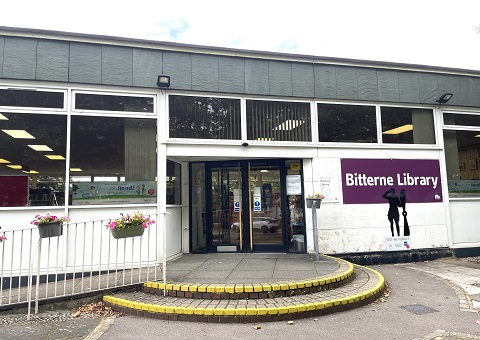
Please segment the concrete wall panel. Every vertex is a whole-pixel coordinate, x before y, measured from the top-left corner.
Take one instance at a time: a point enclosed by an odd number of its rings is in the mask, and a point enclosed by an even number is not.
[[[315,97],[320,98],[324,98],[337,99],[337,90],[336,83],[337,85],[336,76],[336,70],[335,66],[323,65],[314,65],[315,89]]]
[[[292,88],[292,67],[290,62],[276,61],[269,61],[269,81],[270,95],[287,96],[292,96],[293,93]]]
[[[264,60],[250,59],[246,59],[245,64],[245,85],[247,94],[254,94],[269,95],[269,74],[268,61]]]
[[[156,83],[159,75],[163,75],[163,54],[161,51],[142,49],[133,49],[133,86],[148,87],[157,87]]]
[[[4,48],[3,77],[7,78],[24,79],[35,79],[36,72],[37,44],[37,39],[10,37],[5,38]]]
[[[377,71],[379,94],[379,101],[388,101],[399,102],[399,84],[398,75],[397,71],[379,70]]]
[[[357,68],[357,77],[358,95],[358,99],[361,100],[374,101],[378,101],[378,84],[377,71],[374,69],[361,68]]]
[[[425,73],[420,73],[419,76],[420,103],[429,104],[435,103],[435,100],[438,99],[438,91],[437,76],[433,74]]]
[[[133,52],[132,48],[111,46],[102,46],[102,84],[114,85],[133,86]]]
[[[245,93],[245,61],[243,58],[223,57],[219,57],[219,92],[236,93]]]
[[[219,61],[217,56],[193,54],[191,57],[192,59],[192,89],[199,91],[208,91],[217,92],[219,89]]]
[[[349,67],[337,66],[336,69],[337,94],[337,99],[346,99],[357,100],[358,98],[357,72],[357,69],[353,67]]]
[[[171,88],[178,89],[192,90],[192,72],[191,55],[187,53],[173,52],[169,51],[165,51],[163,54],[163,75],[169,75],[171,78]]]
[[[83,43],[70,43],[70,50],[69,73],[69,81],[72,82],[84,83],[101,84],[102,78],[102,56],[101,58],[102,50],[100,45],[87,44]]]
[[[454,95],[447,104],[449,105],[459,105],[465,102],[466,100],[465,96],[461,93],[460,88],[460,77],[451,75],[437,75],[438,89],[438,95],[436,99],[438,99],[442,94],[447,93],[453,93]]]
[[[55,81],[68,82],[70,44],[67,42],[48,40],[39,40],[37,47],[37,64],[36,79],[39,80]]]
[[[399,96],[400,102],[417,103],[419,102],[419,82],[418,73],[410,72],[398,72]]]
[[[314,97],[314,88],[315,90],[314,81],[314,69],[313,64],[299,63],[292,63],[292,90],[293,96],[312,98]]]
[[[0,77],[3,77],[3,67],[4,53],[5,39],[4,37],[0,37]]]

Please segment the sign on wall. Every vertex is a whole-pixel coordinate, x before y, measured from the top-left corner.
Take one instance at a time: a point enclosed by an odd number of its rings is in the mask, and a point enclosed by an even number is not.
[[[392,194],[386,196],[397,196],[401,193],[407,196],[409,203],[442,202],[443,198],[441,187],[439,160],[431,160],[392,159],[341,159],[342,186],[343,196],[343,200],[345,204],[358,204],[385,203],[387,198],[385,196],[387,191],[393,190]]]
[[[72,199],[73,205],[98,204],[110,204],[133,203],[156,203],[156,183],[153,181],[129,181],[127,182],[76,182],[73,186],[73,195]]]

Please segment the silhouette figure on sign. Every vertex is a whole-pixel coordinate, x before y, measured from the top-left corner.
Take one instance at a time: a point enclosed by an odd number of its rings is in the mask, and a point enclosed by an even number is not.
[[[402,189],[400,192],[399,197],[400,195],[400,205],[402,209],[402,215],[404,218],[404,236],[408,236],[410,235],[410,231],[407,219],[406,202],[406,193],[405,189]]]
[[[397,234],[399,237],[400,235],[399,218],[399,214],[398,207],[400,207],[401,206],[399,197],[395,195],[395,191],[392,187],[390,190],[385,192],[382,196],[384,198],[388,200],[389,204],[389,208],[387,216],[390,223],[390,227],[392,236],[393,238],[395,236],[394,232],[393,223],[395,222]]]

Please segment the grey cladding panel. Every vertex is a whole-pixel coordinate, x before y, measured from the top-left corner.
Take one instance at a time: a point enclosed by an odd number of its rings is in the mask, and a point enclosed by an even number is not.
[[[91,44],[79,43],[70,43],[70,50],[69,73],[69,81],[72,82],[87,83],[100,84],[102,79],[101,70],[102,62],[101,53],[102,51],[101,46]]]
[[[399,86],[399,98],[400,102],[419,103],[420,99],[419,91],[419,78],[418,73],[414,72],[398,72]]]
[[[36,69],[36,58],[37,40],[33,39],[12,37],[5,37],[4,50],[3,73],[3,77],[7,78],[24,79],[35,79]]]
[[[358,99],[361,100],[374,101],[378,101],[378,84],[377,71],[374,69],[361,68],[357,68],[357,77]]]
[[[219,92],[241,93],[245,93],[245,60],[241,58],[225,57],[219,57]]]
[[[219,61],[217,56],[203,55],[198,55],[194,54],[191,56],[192,60],[192,89],[200,91],[211,91],[218,92],[219,88]]]
[[[473,94],[474,92],[473,101],[473,106],[480,107],[480,79],[478,78],[473,78],[472,83],[473,81]]]
[[[459,89],[456,91],[459,95],[457,99],[463,105],[470,106],[474,106],[476,102],[475,97],[479,94],[475,92],[475,87],[474,82],[472,77],[467,77],[463,76],[458,78]],[[451,102],[455,103],[453,96]],[[451,92],[454,93],[456,92]]]
[[[292,63],[292,84],[293,96],[306,97],[314,98],[314,68],[312,64],[298,63]]]
[[[37,47],[37,63],[36,80],[42,80],[55,81],[68,82],[68,74],[69,52],[70,44],[66,42],[47,40],[39,40]]]
[[[326,98],[337,99],[336,74],[336,66],[318,65],[314,65],[315,90],[315,97],[321,99]]]
[[[191,75],[192,71],[191,59],[191,55],[188,53],[175,52],[165,51],[163,54],[163,75],[167,75],[171,77],[171,88],[178,89],[192,90],[192,79]]]
[[[158,75],[162,75],[162,61],[163,55],[161,51],[157,51],[142,49],[133,49],[133,85],[143,87],[157,87],[156,83],[157,81]]]
[[[438,89],[438,95],[436,99],[445,93],[453,93],[454,95],[448,103],[450,105],[461,105],[466,99],[460,90],[460,76],[441,75],[437,75]]]
[[[133,86],[133,48],[109,46],[102,46],[102,84],[116,85]]]
[[[275,61],[269,61],[269,81],[270,95],[287,96],[292,96],[292,68],[291,63],[287,62]]]
[[[347,67],[337,66],[336,69],[337,93],[337,99],[350,99],[354,100],[358,99],[357,74],[356,68],[352,67]]]
[[[245,64],[246,93],[251,94],[258,94],[269,95],[269,84],[268,65],[268,61],[263,60],[251,59],[246,59]]]
[[[425,73],[420,73],[419,76],[420,103],[429,104],[435,103],[435,100],[438,99],[438,89],[437,76],[433,74]]]
[[[0,37],[0,77],[3,77],[3,63],[4,47],[5,39],[4,37]]]
[[[399,84],[398,75],[397,71],[379,70],[377,71],[379,94],[379,101],[388,101],[399,102]]]

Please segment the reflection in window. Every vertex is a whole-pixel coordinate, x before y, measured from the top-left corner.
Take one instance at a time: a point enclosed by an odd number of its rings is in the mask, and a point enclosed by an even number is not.
[[[30,90],[2,89],[0,89],[0,106],[24,107],[41,108],[49,108],[64,109],[64,92],[53,92]]]
[[[436,144],[433,117],[433,110],[429,109],[390,107],[385,107],[381,106],[382,139],[383,143],[408,144]]]
[[[236,140],[241,140],[241,135],[240,104],[240,100],[236,99],[205,97],[197,97],[179,96],[169,95],[169,138],[176,138],[213,139]]]
[[[247,104],[246,108],[247,114],[247,136],[248,140],[270,141],[311,141],[311,124],[310,103],[305,103],[247,100]]]
[[[72,205],[101,204],[150,203],[156,202],[156,125],[156,120],[124,118],[73,116],[71,126],[71,168],[77,169],[72,178]],[[85,176],[90,177],[90,181],[84,181]],[[74,180],[79,177],[79,181]]]
[[[480,196],[480,156],[479,152],[480,146],[480,131],[466,131],[444,130],[444,139],[448,186],[449,192],[451,197],[460,196]]]
[[[153,113],[153,97],[135,97],[131,96],[109,95],[88,94],[78,93],[75,96],[75,109],[80,110],[90,110],[113,111],[128,112]]]
[[[64,190],[66,143],[66,135],[67,117],[62,115],[29,114],[23,113],[3,113],[0,122],[0,206],[6,207],[19,206],[51,206],[64,204]]]
[[[167,184],[166,182],[167,189],[167,204],[177,204],[177,205],[181,204],[181,165],[172,161],[167,160]]]
[[[347,105],[329,104],[318,103],[317,107],[318,111],[318,120],[319,142],[338,142],[361,143],[377,143],[376,118],[376,110],[374,106]]]

